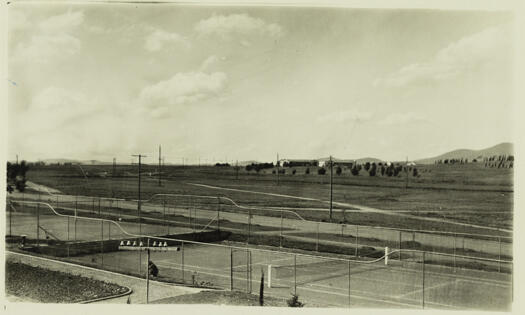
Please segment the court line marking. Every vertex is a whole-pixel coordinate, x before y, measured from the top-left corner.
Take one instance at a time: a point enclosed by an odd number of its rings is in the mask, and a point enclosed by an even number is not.
[[[442,287],[448,286],[450,285],[460,283],[458,282],[462,280],[457,279],[447,282],[442,282],[430,287],[425,287],[425,292]],[[408,292],[407,293],[395,296],[397,298],[402,298],[406,296],[421,292],[423,291],[422,285],[419,289]]]
[[[384,299],[377,299],[372,297],[358,296],[360,295],[350,294],[350,297],[372,301],[376,302],[380,302],[402,306],[406,306],[413,307],[417,306],[417,304],[409,304],[400,302],[383,300]],[[322,290],[313,288],[311,284],[308,288],[304,287],[301,289],[314,292],[348,297],[347,292],[346,294],[335,292],[333,292],[334,288],[330,288],[332,291]],[[220,274],[201,271],[201,273],[223,278],[230,278],[230,275],[224,275]],[[157,265],[167,267],[173,270],[170,266],[166,266],[162,261]],[[235,277],[233,278],[241,279],[246,281],[245,277]],[[367,294],[369,292],[363,291],[359,291],[359,292]],[[208,270],[216,270],[218,269],[205,268]],[[355,292],[359,290],[351,290]],[[282,295],[276,295],[277,296],[282,297]],[[185,264],[185,266],[191,266]],[[388,297],[387,295],[382,297]],[[199,269],[204,269],[203,267]],[[312,285],[315,286],[317,285]],[[406,299],[409,300],[411,299]]]

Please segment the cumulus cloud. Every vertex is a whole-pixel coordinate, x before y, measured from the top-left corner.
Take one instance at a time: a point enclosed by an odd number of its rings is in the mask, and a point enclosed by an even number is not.
[[[212,65],[216,64],[219,59],[217,56],[213,55],[210,56],[204,60],[200,67],[201,71],[207,71]]]
[[[419,82],[430,81],[441,81],[461,75],[481,70],[486,66],[492,65],[501,53],[501,52],[508,51],[510,43],[508,34],[505,31],[503,26],[487,28],[480,32],[463,38],[438,51],[431,61],[420,63],[414,63],[406,66],[393,73],[382,78],[377,79],[374,83],[375,86],[400,87]]]
[[[46,33],[65,33],[72,32],[75,28],[83,23],[84,19],[84,15],[82,11],[77,11],[73,12],[69,11],[63,14],[52,16],[46,19],[39,23],[39,30]]]
[[[425,116],[412,112],[409,112],[405,113],[393,113],[389,115],[383,119],[378,122],[381,125],[390,125],[405,124],[414,122],[425,121]]]
[[[163,30],[155,30],[149,34],[146,38],[145,49],[149,51],[154,52],[158,51],[162,49],[167,45],[172,44],[177,44],[183,46],[181,47],[189,48],[190,45],[186,38],[176,33],[170,33]]]
[[[217,96],[225,89],[227,82],[227,75],[221,72],[217,72],[209,74],[202,72],[187,72],[185,73],[178,73],[169,79],[144,88],[140,94],[140,100],[143,105],[152,110],[166,114],[169,106],[188,104],[206,100],[212,97]]]
[[[223,39],[230,39],[236,35],[247,36],[255,35],[266,36],[273,38],[277,38],[283,36],[283,30],[280,25],[273,23],[269,23],[259,18],[255,18],[245,14],[233,14],[229,15],[214,15],[207,19],[199,21],[195,27],[195,31],[202,36],[217,36]]]
[[[53,16],[38,23],[38,28],[34,34],[27,41],[23,41],[17,44],[14,49],[13,59],[16,61],[27,62],[47,63],[58,57],[62,58],[76,54],[81,48],[81,41],[73,35],[78,26],[82,24],[84,19],[83,12],[69,12],[64,14]]]
[[[369,112],[364,112],[353,110],[347,110],[345,111],[337,111],[331,112],[319,117],[318,121],[322,123],[340,123],[357,122],[361,122],[368,121],[372,119],[373,114]]]

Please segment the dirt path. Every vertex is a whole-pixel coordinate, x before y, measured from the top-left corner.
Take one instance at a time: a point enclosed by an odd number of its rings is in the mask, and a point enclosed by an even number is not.
[[[6,251],[6,260],[19,262],[52,270],[60,271],[109,282],[115,283],[132,289],[132,293],[130,297],[131,304],[146,304],[146,280],[135,277],[93,268],[74,264],[36,256]],[[149,302],[176,296],[200,292],[202,289],[180,286],[154,281],[150,281],[149,298]],[[96,302],[97,303],[127,303],[129,297],[127,296]],[[17,302],[15,297],[13,302]]]

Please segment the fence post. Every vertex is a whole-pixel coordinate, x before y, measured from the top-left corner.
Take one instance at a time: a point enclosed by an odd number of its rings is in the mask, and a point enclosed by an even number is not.
[[[501,255],[502,247],[501,238],[502,237],[498,236],[499,249],[498,262],[498,272],[501,272]]]
[[[250,282],[250,274],[249,257],[249,251],[247,248],[246,253],[246,263],[247,275],[246,273],[247,279],[247,293],[251,293]]]
[[[95,199],[96,198],[92,197],[92,212],[94,215],[95,211]]]
[[[217,198],[217,229],[220,235],[220,213],[221,203],[219,195]]]
[[[297,295],[297,282],[296,273],[297,267],[296,260],[297,256],[298,255],[294,254],[294,295]]]
[[[252,210],[248,209],[248,220],[247,231],[248,229],[247,238],[247,244],[249,244],[249,241],[251,229],[251,211]]]
[[[344,238],[344,230],[345,224],[342,224],[341,227],[341,238]]]
[[[146,300],[146,304],[149,304],[149,266],[150,256],[149,241],[149,237],[148,239],[147,257],[146,280]]]
[[[348,261],[348,302],[349,308],[351,305],[351,263],[349,259]]]
[[[108,234],[108,240],[111,240],[111,225],[113,224],[109,223]]]
[[[316,242],[316,252],[320,251],[319,250],[319,228],[320,224],[321,223],[317,222],[317,228],[316,233],[317,237]]]
[[[164,221],[165,225],[167,225],[166,214],[166,198],[164,195],[163,202],[163,213]]]
[[[67,239],[69,242],[70,238],[70,218],[71,217],[67,216]]]
[[[77,238],[77,218],[75,214],[74,227],[74,239],[76,242]]]
[[[398,243],[399,253],[399,261],[403,260],[402,259],[402,232],[403,231],[399,230],[399,239]]]
[[[230,290],[233,291],[233,248],[230,247]]]
[[[9,231],[9,236],[12,236],[12,207],[13,209],[11,202],[9,202]]]
[[[280,243],[279,247],[282,248],[283,232],[283,212],[281,209],[280,214],[281,214],[280,227],[280,236],[279,241],[280,239]]]
[[[40,193],[40,189],[39,192],[38,196],[37,211],[37,224],[36,228],[37,240],[37,247],[39,247],[39,221],[40,203],[41,196]]]
[[[104,248],[104,240],[103,225],[104,221],[101,221],[101,264],[103,268]]]
[[[455,273],[456,271],[456,233],[454,233],[453,238],[454,236],[453,247],[454,247],[453,250],[453,269]]]
[[[101,218],[101,199],[99,196],[98,201],[98,206],[99,218]]]
[[[183,283],[185,283],[184,270],[184,241],[182,241],[181,248],[181,265],[182,277]]]
[[[422,307],[424,310],[425,304],[425,257],[426,253],[427,252],[423,251],[422,256],[423,256],[422,263]]]
[[[359,227],[360,226],[356,225],[356,240],[355,255],[356,259],[358,259],[358,255],[359,239]]]

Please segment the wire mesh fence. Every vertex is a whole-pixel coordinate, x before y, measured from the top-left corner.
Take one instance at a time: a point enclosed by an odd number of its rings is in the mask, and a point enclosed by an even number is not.
[[[126,201],[110,201],[91,199],[59,200],[42,198],[42,202],[26,200],[8,200],[6,230],[10,236],[25,236],[28,247],[36,247],[35,253],[53,257],[70,262],[145,278],[149,269],[149,262],[144,248],[159,248],[151,251],[150,260],[158,269],[155,280],[205,287],[236,290],[250,293],[259,286],[259,273],[266,273],[266,293],[272,296],[284,297],[296,294],[309,305],[458,308],[479,306],[480,296],[486,298],[497,309],[506,309],[512,299],[512,262],[502,252],[503,242],[497,242],[497,258],[470,257],[462,253],[476,245],[466,236],[446,238],[453,250],[451,253],[438,253],[414,245],[429,243],[425,240],[427,233],[389,230],[386,234],[377,233],[377,229],[353,225],[339,225],[271,217],[269,221],[263,217],[251,214],[251,208],[239,216],[223,210],[224,205],[219,202],[206,208],[196,205],[196,198],[184,207],[170,204],[167,198],[158,205],[145,204],[141,218],[137,218],[135,210],[126,206]],[[230,230],[244,236],[240,245],[231,246],[180,239],[180,235],[219,231]],[[293,252],[263,250],[250,247],[268,239],[277,246],[321,252],[332,252],[332,257],[318,256]],[[121,250],[122,242],[136,248],[136,250]],[[163,250],[164,241],[170,250]]]

